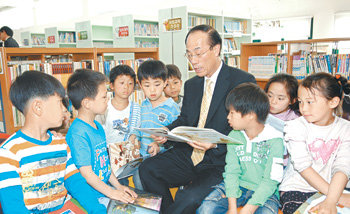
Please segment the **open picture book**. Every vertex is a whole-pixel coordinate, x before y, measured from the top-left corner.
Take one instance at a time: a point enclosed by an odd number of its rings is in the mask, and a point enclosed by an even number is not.
[[[118,179],[121,179],[129,177],[133,175],[138,168],[141,163],[142,163],[143,159],[142,157],[135,159],[127,163],[118,169],[116,170],[115,175]]]
[[[159,213],[161,205],[162,199],[162,197],[157,195],[132,188],[128,187],[137,193],[138,196],[133,203],[128,203],[130,204],[120,202],[115,200],[111,200],[107,208],[107,214],[118,214],[123,213],[132,214],[136,214],[140,213],[145,214],[154,214]]]
[[[213,143],[217,144],[222,143],[226,144],[229,143],[237,144],[241,144],[243,143],[236,139],[234,139],[216,131],[217,130],[206,128],[202,128],[183,126],[179,126],[170,131],[160,128],[135,128],[136,130],[153,135],[165,137],[170,141],[181,142],[189,142],[194,141],[206,143]]]

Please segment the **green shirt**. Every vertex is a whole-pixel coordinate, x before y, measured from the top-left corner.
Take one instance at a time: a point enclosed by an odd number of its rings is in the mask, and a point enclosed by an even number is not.
[[[283,176],[283,154],[284,150],[282,133],[276,130],[269,125],[265,125],[264,129],[256,138],[249,140],[244,131],[240,131],[234,130],[230,132],[229,136],[240,140],[244,145],[238,145],[228,144],[227,147],[226,162],[225,171],[223,175],[224,179],[227,197],[235,198],[239,198],[242,193],[239,187],[243,187],[250,190],[255,191],[251,198],[247,203],[252,205],[256,205],[260,206],[264,205],[268,198],[275,194],[278,196],[278,185],[281,181]]]

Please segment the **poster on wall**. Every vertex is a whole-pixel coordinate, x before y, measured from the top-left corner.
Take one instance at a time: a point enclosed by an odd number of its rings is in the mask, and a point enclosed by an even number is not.
[[[173,19],[168,19],[164,20],[162,26],[163,26],[162,28],[163,32],[168,32],[181,31],[182,29],[182,19],[180,18],[171,18]]]
[[[117,34],[117,38],[126,37],[130,36],[129,35],[129,27],[127,26],[122,26],[120,27],[116,27],[116,29],[115,29]]]

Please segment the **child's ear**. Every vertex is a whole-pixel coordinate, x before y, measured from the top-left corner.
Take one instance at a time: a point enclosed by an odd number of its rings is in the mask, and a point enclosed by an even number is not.
[[[34,99],[31,104],[31,108],[35,115],[39,116],[40,117],[43,113],[43,104],[42,100],[38,99]]]
[[[340,98],[338,97],[334,97],[330,100],[329,101],[329,107],[332,108],[336,108],[340,103]]]
[[[81,103],[81,107],[83,107],[87,109],[89,109],[91,104],[89,103],[91,103],[89,98],[84,98]]]

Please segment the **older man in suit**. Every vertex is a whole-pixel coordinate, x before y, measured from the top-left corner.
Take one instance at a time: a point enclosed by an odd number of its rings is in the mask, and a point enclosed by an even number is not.
[[[225,164],[226,146],[225,144],[218,145],[214,144],[198,142],[178,143],[180,142],[166,142],[165,138],[152,136],[157,143],[171,143],[174,147],[166,152],[145,160],[140,166],[139,171],[142,184],[145,190],[163,196],[161,211],[163,213],[194,213],[205,197],[212,191],[211,187],[221,182]],[[231,129],[227,121],[227,111],[225,108],[225,100],[228,93],[235,87],[244,82],[256,82],[254,77],[246,72],[238,69],[227,66],[220,58],[222,39],[215,29],[207,25],[200,25],[191,29],[186,36],[186,56],[193,66],[196,76],[186,81],[184,88],[184,93],[183,104],[180,116],[171,124],[166,127],[170,130],[179,126],[186,126],[211,128],[226,135],[230,132]],[[179,191],[176,196],[174,202],[169,191],[169,187],[183,186],[184,184],[185,188]]]

